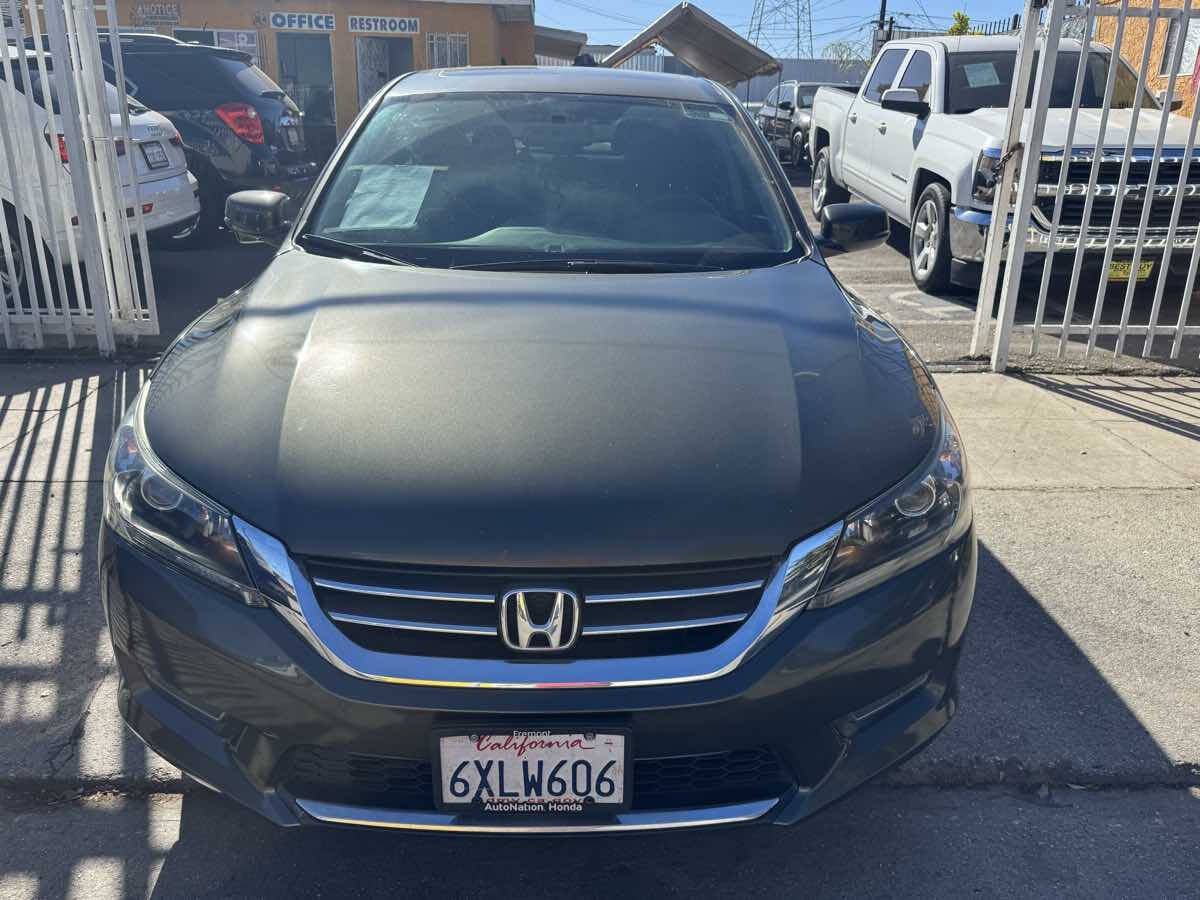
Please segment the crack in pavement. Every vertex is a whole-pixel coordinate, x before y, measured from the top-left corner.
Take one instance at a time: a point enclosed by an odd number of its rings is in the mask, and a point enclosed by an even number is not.
[[[64,739],[50,745],[46,759],[51,781],[65,765],[74,757],[83,734],[86,721],[96,696],[104,682],[113,670],[110,663],[97,676],[86,701],[73,726]],[[64,752],[68,755],[60,759]],[[0,786],[4,781],[0,780]]]

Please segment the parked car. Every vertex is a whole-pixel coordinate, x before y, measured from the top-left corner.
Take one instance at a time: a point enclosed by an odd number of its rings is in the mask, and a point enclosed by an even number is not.
[[[222,223],[225,198],[242,189],[271,189],[288,193],[297,203],[305,197],[319,166],[307,158],[300,112],[294,102],[243,52],[181,42],[158,35],[122,34],[120,40],[125,78],[131,83],[130,91],[141,103],[164,114],[181,134],[189,167],[199,182],[202,212],[197,229],[177,235],[173,244],[187,246],[206,243]],[[110,45],[101,42],[102,55],[113,72]]]
[[[817,89],[823,86],[853,92],[855,88],[848,86],[808,82],[786,81],[771,90],[755,113],[760,128],[779,154],[796,167],[808,161],[807,148],[811,109]]]
[[[953,282],[977,285],[991,213],[1018,40],[1014,36],[929,38],[889,42],[881,49],[861,90],[854,96],[826,89],[817,91],[809,146],[814,160],[812,195],[814,211],[847,198],[850,191],[884,207],[894,219],[910,226],[909,255],[913,281],[925,291],[942,291]],[[1060,46],[1045,124],[1038,194],[1031,227],[1025,235],[1027,264],[1041,265],[1048,242],[1081,44],[1064,39]],[[1098,263],[1108,247],[1113,204],[1111,192],[1095,201],[1090,221],[1084,227],[1082,202],[1097,136],[1097,116],[1079,115],[1076,126],[1067,191],[1081,202],[1067,202],[1060,221],[1060,244],[1073,252],[1083,228],[1086,258]],[[1113,60],[1110,48],[1094,43],[1089,50],[1080,106],[1088,110],[1101,108],[1110,65],[1116,65],[1113,111],[1106,126],[1105,143],[1124,149],[1137,90],[1137,75],[1122,59]],[[1127,279],[1138,228],[1130,226],[1118,234],[1110,280]],[[1152,155],[1157,136],[1159,114],[1140,116],[1133,152],[1141,159]],[[1188,143],[1189,120],[1170,115],[1163,157],[1179,157]],[[1200,209],[1185,203],[1173,249],[1188,251],[1200,219]],[[1178,172],[1168,175],[1165,167],[1151,202],[1170,214]],[[1122,165],[1120,159],[1101,162],[1098,185],[1114,191]],[[1149,167],[1131,167],[1128,184],[1136,191],[1148,182]],[[1124,203],[1123,214],[1136,224],[1142,207],[1141,201]],[[1161,255],[1131,276],[1144,279],[1164,260]],[[1141,101],[1145,110],[1161,108],[1147,91]],[[1152,229],[1165,246],[1165,228]]]
[[[130,128],[129,143],[120,138],[116,144],[117,169],[123,185],[127,227],[135,229],[134,204],[140,201],[147,237],[185,232],[194,227],[200,213],[197,182],[188,172],[179,132],[166,118],[127,97]],[[29,74],[28,86],[43,139],[25,150],[41,155],[46,173],[56,170],[72,218],[75,214],[69,155],[65,137],[52,128],[46,106],[48,96],[52,112],[60,113],[54,57],[45,55],[48,84],[44,82],[33,51],[7,47],[13,81],[9,83],[0,65],[0,89],[8,94],[4,105],[24,121],[26,84],[18,59],[24,53]],[[25,260],[17,230],[17,208],[4,144],[0,141],[0,191],[7,220],[14,271],[9,273],[6,259],[0,254],[6,302],[30,288],[29,278],[36,267],[34,260]],[[66,228],[74,227],[77,249],[80,245],[79,225],[53,227],[39,215],[40,237],[59,266],[69,266],[71,258]],[[119,108],[122,98],[111,84],[104,85],[114,134],[123,127]],[[25,168],[17,173],[37,184],[37,168],[27,156]],[[23,223],[30,236],[34,232],[31,221]]]
[[[107,463],[99,581],[121,679],[120,709],[133,730],[172,763],[279,824],[335,823],[454,832],[602,832],[799,820],[921,748],[956,712],[955,674],[974,589],[978,553],[960,435],[928,371],[898,332],[840,287],[821,255],[886,240],[888,219],[877,206],[829,205],[816,239],[770,149],[731,92],[704,79],[615,69],[498,67],[416,72],[391,82],[362,112],[292,226],[283,223],[281,194],[243,191],[228,198],[227,221],[240,239],[280,245],[259,278],[200,317],[167,351],[120,423]]]

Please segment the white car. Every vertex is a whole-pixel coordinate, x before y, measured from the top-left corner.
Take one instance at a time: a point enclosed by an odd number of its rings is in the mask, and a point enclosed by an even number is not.
[[[129,141],[117,139],[118,169],[123,188],[127,228],[135,230],[134,203],[140,201],[145,229],[150,239],[174,235],[193,227],[201,211],[196,180],[188,170],[178,130],[164,117],[127,97],[130,126]],[[66,227],[59,215],[53,237],[44,215],[36,166],[27,154],[29,150],[42,155],[46,173],[58,166],[58,178],[66,193],[78,251],[80,236],[71,183],[71,165],[64,135],[52,131],[44,103],[48,94],[55,112],[60,111],[52,59],[46,54],[50,90],[43,84],[34,51],[8,47],[9,61],[14,84],[9,84],[0,66],[0,89],[8,94],[4,99],[8,109],[15,111],[16,125],[9,131],[14,144],[28,134],[24,83],[16,54],[25,52],[29,75],[30,91],[42,139],[30,141],[25,154],[25,173],[33,187],[33,202],[37,203],[43,242],[60,266],[69,265],[70,257]],[[0,197],[7,217],[15,272],[9,274],[4,257],[0,253],[0,274],[6,299],[11,298],[14,285],[21,286],[36,264],[23,259],[17,232],[13,185],[4,143],[0,141]],[[112,84],[105,84],[114,135],[121,133],[120,96]]]

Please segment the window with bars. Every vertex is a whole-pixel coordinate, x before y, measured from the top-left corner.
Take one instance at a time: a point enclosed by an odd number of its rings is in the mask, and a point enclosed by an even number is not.
[[[427,64],[429,68],[462,67],[469,65],[469,34],[439,33],[428,33],[427,38]]]
[[[1191,75],[1194,70],[1198,50],[1200,50],[1200,20],[1193,19],[1189,22],[1177,74]],[[1181,21],[1177,18],[1168,19],[1160,66],[1159,74],[1163,76],[1169,75],[1181,29]]]

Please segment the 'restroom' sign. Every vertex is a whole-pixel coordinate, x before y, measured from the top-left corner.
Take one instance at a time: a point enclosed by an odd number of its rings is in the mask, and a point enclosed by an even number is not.
[[[416,17],[400,17],[378,16],[350,15],[348,19],[348,31],[355,33],[367,33],[397,35],[413,35],[420,33],[420,19]]]

